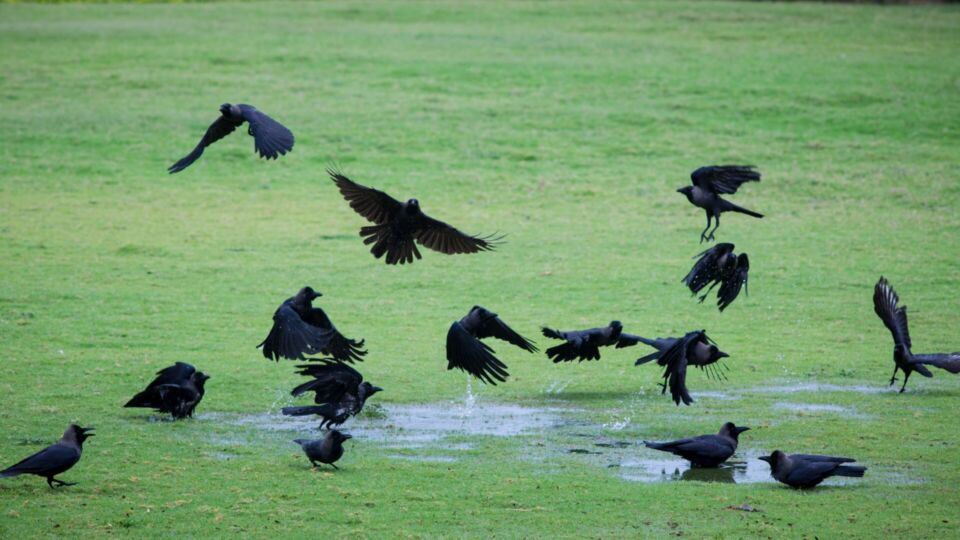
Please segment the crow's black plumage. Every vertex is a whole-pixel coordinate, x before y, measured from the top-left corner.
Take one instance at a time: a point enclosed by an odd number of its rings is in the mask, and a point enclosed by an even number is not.
[[[731,211],[745,214],[758,218],[763,218],[762,214],[738,206],[720,197],[721,194],[734,194],[743,183],[753,181],[760,181],[761,176],[753,166],[721,165],[723,166],[709,166],[698,168],[691,174],[692,186],[687,186],[676,190],[685,195],[690,203],[705,210],[707,218],[707,226],[701,234],[701,242],[713,240],[720,223],[720,217],[722,213]],[[712,219],[716,219],[716,227],[707,235]]]
[[[685,383],[687,367],[692,365],[706,371],[708,375],[719,379],[725,377],[715,364],[721,359],[729,356],[726,352],[720,351],[714,342],[705,334],[705,329],[687,333],[683,338],[661,338],[653,340],[636,336],[623,340],[626,347],[640,341],[657,349],[657,351],[638,359],[634,365],[640,365],[656,360],[659,365],[664,367],[664,382],[662,386],[663,393],[669,387],[673,399],[678,406],[681,401],[688,406],[694,401],[690,395]]]
[[[323,418],[319,429],[341,425],[349,418],[359,413],[368,398],[383,389],[365,381],[358,371],[347,365],[331,359],[320,359],[315,363],[300,365],[298,373],[314,378],[294,388],[292,392],[293,397],[311,391],[315,392],[314,401],[317,405],[288,407],[282,408],[282,414],[290,416],[317,415]]]
[[[299,444],[313,466],[318,468],[319,464],[330,464],[335,469],[339,469],[334,463],[340,459],[344,453],[343,442],[353,437],[334,429],[327,432],[323,438],[318,440],[298,439],[294,440],[295,443]]]
[[[904,374],[904,381],[899,393],[903,393],[910,375],[915,371],[926,377],[933,377],[932,373],[924,366],[929,365],[943,369],[951,373],[960,373],[960,352],[949,353],[913,354],[911,350],[912,345],[908,327],[907,312],[907,306],[898,306],[899,297],[885,278],[881,277],[875,286],[873,299],[875,311],[892,334],[894,342],[893,358],[895,363],[895,368],[889,384],[895,384],[897,371],[902,370]]]
[[[363,350],[364,340],[357,341],[346,337],[337,330],[323,310],[312,305],[312,301],[323,295],[309,287],[304,287],[294,296],[284,301],[276,311],[273,317],[273,325],[267,337],[258,347],[262,347],[262,352],[265,358],[279,361],[281,357],[293,360],[304,360],[306,355],[325,354],[343,362],[361,361],[367,351]]]
[[[466,254],[493,250],[500,242],[502,237],[468,235],[441,221],[431,218],[422,212],[416,198],[402,203],[381,191],[357,184],[336,170],[328,170],[329,175],[351,208],[375,225],[362,227],[360,232],[365,244],[372,244],[371,253],[378,259],[386,255],[385,262],[389,264],[404,264],[422,258],[416,243],[444,254]]]
[[[245,122],[249,124],[248,133],[254,137],[255,150],[262,157],[268,159],[275,159],[279,156],[291,151],[294,145],[294,137],[290,130],[275,120],[250,105],[224,103],[220,108],[221,115],[211,124],[198,144],[189,154],[167,169],[170,174],[182,171],[189,166],[203,154],[205,148],[228,135]]]
[[[494,350],[479,339],[489,337],[494,337],[508,342],[529,352],[538,352],[537,348],[533,342],[517,333],[504,323],[497,314],[479,306],[473,306],[468,314],[458,321],[452,324],[447,334],[446,351],[449,369],[458,368],[486,383],[495,385],[497,381],[504,382],[508,376],[507,366],[494,356]]]
[[[721,312],[735,300],[742,288],[748,292],[747,285],[749,266],[749,260],[746,253],[734,254],[734,243],[718,243],[717,245],[696,255],[699,259],[687,275],[682,281],[695,295],[708,286],[707,292],[700,296],[700,302],[703,302],[716,285],[721,285],[717,295],[719,308]]]
[[[22,460],[16,464],[0,472],[0,478],[17,476],[23,474],[32,474],[46,478],[48,484],[51,488],[75,485],[55,478],[55,476],[72,468],[81,458],[83,441],[96,434],[90,433],[94,428],[84,428],[72,423],[67,428],[60,440],[56,443]]]
[[[794,488],[803,489],[813,488],[830,476],[863,477],[867,467],[847,464],[857,461],[855,459],[820,455],[796,454],[788,455],[778,450],[769,455],[758,458],[771,466],[771,475],[778,481]]]
[[[542,332],[545,337],[567,341],[565,343],[546,349],[546,355],[556,363],[575,360],[581,361],[588,360],[600,360],[599,347],[615,345],[619,348],[629,346],[638,342],[640,337],[622,333],[622,322],[614,320],[606,327],[593,328],[585,330],[561,331],[543,327]]]
[[[731,457],[737,448],[739,434],[751,428],[745,427],[739,427],[728,421],[722,426],[717,434],[704,435],[661,443],[644,441],[645,446],[657,450],[668,452],[681,457],[691,462],[694,467],[717,467]]]
[[[182,362],[178,362],[174,365],[163,369],[156,373],[156,378],[142,391],[129,400],[123,407],[133,407],[152,408],[163,413],[169,413],[175,418],[180,419],[193,416],[194,410],[203,398],[205,391],[205,383],[210,377],[202,372],[196,370],[192,365]]]

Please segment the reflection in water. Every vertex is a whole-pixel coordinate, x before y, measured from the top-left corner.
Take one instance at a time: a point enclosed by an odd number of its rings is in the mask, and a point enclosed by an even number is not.
[[[746,467],[745,463],[737,465],[726,465],[716,468],[689,468],[680,475],[680,480],[687,481],[711,482],[722,483],[736,483],[734,476],[735,468],[740,467],[745,473]]]
[[[727,483],[752,483],[770,481],[769,468],[766,463],[759,460],[750,458],[745,461],[730,461],[717,468],[694,468],[685,460],[680,459],[668,460],[657,460],[627,459],[620,464],[621,476],[626,480],[645,482],[656,482],[676,480],[689,481]]]

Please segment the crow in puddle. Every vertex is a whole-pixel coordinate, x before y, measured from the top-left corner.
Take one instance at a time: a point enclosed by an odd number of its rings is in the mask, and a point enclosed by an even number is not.
[[[619,347],[633,345],[640,341],[658,350],[635,361],[635,365],[641,365],[656,360],[659,365],[664,367],[662,393],[669,387],[673,399],[678,406],[682,402],[688,406],[694,401],[690,395],[685,383],[687,367],[691,365],[703,369],[715,378],[720,379],[725,377],[715,364],[721,359],[729,356],[726,352],[720,351],[714,342],[705,334],[705,330],[692,331],[680,338],[667,338],[649,339],[638,336],[628,336]]]
[[[333,463],[340,459],[344,453],[343,442],[353,437],[349,434],[345,434],[337,430],[331,430],[326,433],[323,439],[316,440],[300,439],[293,440],[295,443],[299,444],[313,466],[318,467],[318,463],[328,464],[335,469],[340,469]]]
[[[543,327],[542,332],[545,337],[561,340],[565,340],[565,343],[547,349],[546,354],[556,363],[575,360],[579,361],[600,359],[599,347],[614,345],[620,348],[632,345],[640,341],[640,337],[622,333],[622,322],[614,320],[606,327],[575,331],[561,331]]]
[[[701,234],[701,242],[713,240],[716,230],[720,227],[720,214],[730,211],[742,213],[758,218],[763,218],[762,214],[738,206],[720,197],[721,194],[734,194],[743,183],[753,181],[760,181],[761,176],[753,166],[721,165],[723,166],[709,166],[698,168],[691,174],[692,186],[687,186],[676,190],[685,195],[690,203],[705,210],[707,218],[707,226]],[[707,235],[712,219],[716,220],[715,228]]]
[[[88,438],[95,435],[91,432],[94,428],[84,428],[72,423],[67,428],[60,440],[56,443],[26,458],[14,465],[0,472],[0,478],[17,476],[23,474],[32,474],[46,478],[48,485],[52,488],[75,485],[55,478],[56,475],[63,473],[71,468],[80,460],[83,442]]]
[[[311,364],[299,365],[299,374],[312,377],[314,379],[293,388],[292,396],[299,396],[310,391],[315,392],[314,402],[318,405],[288,407],[282,408],[282,414],[290,416],[301,416],[315,414],[322,418],[320,429],[343,424],[350,417],[360,413],[367,399],[383,389],[366,382],[358,371],[347,365],[331,359],[321,359]]]
[[[351,207],[374,225],[361,227],[360,233],[366,244],[372,244],[371,253],[378,259],[386,255],[385,262],[392,265],[410,263],[422,257],[415,243],[445,254],[474,253],[493,250],[500,242],[502,237],[468,235],[441,221],[431,218],[422,212],[417,199],[411,199],[402,203],[381,191],[358,184],[337,171],[328,170],[329,175]]]
[[[211,124],[198,144],[189,154],[168,168],[168,172],[172,174],[181,171],[189,166],[202,155],[206,147],[228,135],[245,122],[249,124],[248,133],[254,137],[255,149],[263,158],[274,159],[291,151],[294,145],[294,137],[290,130],[275,120],[250,105],[243,104],[233,105],[225,102],[220,108],[221,115]]]
[[[704,435],[660,443],[643,441],[646,447],[671,453],[691,462],[693,467],[715,468],[730,458],[737,449],[739,434],[750,429],[749,427],[739,427],[728,421],[721,428],[718,434]]]
[[[698,293],[705,287],[709,286],[705,294],[700,297],[700,302],[703,302],[716,285],[721,284],[718,293],[718,305],[721,312],[735,300],[742,288],[748,293],[747,285],[749,266],[749,260],[746,252],[737,255],[733,252],[734,244],[730,243],[718,243],[717,245],[700,253],[696,257],[701,257],[682,281],[694,294]]]
[[[192,417],[195,408],[203,398],[205,383],[210,377],[202,372],[197,371],[192,365],[182,362],[156,372],[157,377],[142,391],[137,394],[126,403],[124,407],[134,408],[139,407],[156,409],[158,412],[169,413],[176,419]]]
[[[873,299],[875,311],[893,336],[894,344],[893,357],[895,364],[894,372],[890,380],[890,385],[895,384],[897,371],[902,370],[904,374],[904,381],[899,393],[903,393],[910,375],[915,371],[926,377],[933,377],[932,373],[927,369],[926,365],[934,366],[955,374],[960,372],[960,352],[927,354],[912,354],[911,349],[912,345],[908,327],[906,306],[898,307],[899,297],[885,278],[881,277],[875,286]]]
[[[529,352],[538,352],[537,348],[533,342],[517,333],[504,323],[497,314],[478,306],[473,306],[468,314],[458,321],[452,324],[447,335],[446,351],[449,369],[458,368],[486,383],[496,385],[496,381],[504,382],[508,376],[506,365],[493,355],[495,351],[479,339],[493,337],[509,342]]]
[[[262,347],[264,357],[278,361],[280,357],[295,360],[304,360],[306,355],[327,354],[342,362],[361,361],[367,351],[362,349],[364,342],[346,338],[336,328],[321,308],[313,307],[312,301],[323,295],[309,287],[304,287],[294,296],[284,301],[276,311],[273,317],[274,323],[268,335],[258,347]]]
[[[758,458],[771,466],[771,475],[780,482],[797,489],[805,489],[812,488],[831,476],[863,477],[867,467],[847,464],[857,461],[849,458],[818,455],[796,454],[788,455],[778,450],[769,455]]]

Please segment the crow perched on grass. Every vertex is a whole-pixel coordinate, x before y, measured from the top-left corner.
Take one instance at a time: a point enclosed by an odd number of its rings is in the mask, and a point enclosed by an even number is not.
[[[704,435],[661,443],[644,441],[644,445],[650,448],[671,453],[691,462],[692,466],[696,467],[715,468],[731,457],[737,448],[739,434],[750,429],[749,427],[739,427],[728,421],[721,428],[718,434]]]
[[[75,485],[77,483],[71,483],[56,479],[56,475],[63,473],[71,468],[80,460],[83,442],[88,438],[96,434],[90,433],[94,428],[84,428],[72,423],[67,428],[60,440],[56,443],[35,454],[0,472],[0,478],[17,476],[23,474],[32,474],[46,478],[48,485],[52,488]]]
[[[473,306],[467,315],[451,325],[447,335],[446,351],[449,369],[458,368],[486,383],[496,385],[496,381],[504,382],[508,376],[506,365],[493,355],[495,351],[479,339],[493,337],[509,342],[529,352],[538,352],[537,348],[533,342],[517,333],[504,323],[496,314],[480,306]]]
[[[720,214],[731,211],[742,213],[758,218],[763,218],[762,214],[740,207],[720,197],[721,194],[734,194],[743,183],[753,181],[760,182],[761,175],[751,166],[724,165],[722,166],[707,166],[696,169],[691,175],[693,185],[681,188],[676,191],[684,194],[691,203],[705,210],[707,217],[707,226],[701,234],[701,242],[713,240],[716,230],[720,227]],[[707,235],[712,219],[716,219],[716,227]]]
[[[709,286],[705,294],[700,297],[700,302],[703,302],[716,285],[721,285],[717,295],[719,308],[721,312],[735,300],[742,287],[748,293],[747,285],[749,266],[749,260],[746,253],[742,253],[738,256],[733,251],[735,246],[731,243],[718,243],[717,245],[700,253],[695,257],[701,257],[682,281],[694,294],[698,293],[705,287]]]
[[[351,207],[359,214],[375,225],[362,227],[359,234],[364,237],[364,244],[372,244],[371,253],[378,259],[386,255],[385,263],[392,265],[410,263],[422,257],[414,242],[433,250],[446,254],[476,253],[480,251],[492,251],[500,242],[503,237],[481,236],[470,236],[443,222],[432,218],[422,212],[417,199],[410,199],[403,204],[381,191],[358,184],[337,171],[328,170],[329,175]]]
[[[292,150],[294,143],[294,137],[290,130],[275,120],[250,105],[243,104],[235,105],[224,103],[220,108],[221,116],[214,121],[207,130],[201,140],[192,152],[167,169],[172,174],[181,171],[189,166],[203,154],[205,148],[228,135],[245,122],[249,124],[248,133],[255,138],[255,149],[263,158],[274,159]]]
[[[688,364],[704,370],[717,379],[726,378],[715,364],[721,359],[729,356],[726,352],[720,351],[714,342],[705,334],[705,329],[687,333],[683,338],[661,338],[653,340],[636,336],[631,336],[624,340],[624,346],[628,346],[641,342],[654,347],[657,351],[636,360],[635,365],[641,365],[657,359],[658,365],[665,367],[663,376],[664,380],[662,387],[663,393],[669,387],[674,401],[678,405],[682,402],[688,406],[694,401],[690,395],[685,383]]]
[[[321,359],[312,364],[299,365],[299,374],[312,377],[314,379],[293,388],[292,396],[299,396],[310,391],[315,392],[314,402],[318,405],[308,406],[284,407],[282,413],[289,416],[300,416],[314,414],[322,417],[320,428],[342,425],[350,417],[360,413],[368,397],[384,389],[363,381],[362,375],[356,370],[349,366],[330,359]]]
[[[305,360],[305,355],[324,354],[332,356],[339,361],[348,362],[360,361],[368,352],[362,349],[364,342],[346,338],[335,327],[322,309],[312,306],[312,301],[323,295],[309,287],[304,287],[294,296],[284,301],[276,311],[273,317],[274,323],[267,337],[258,347],[262,347],[264,357],[278,361],[281,357],[293,360]]]
[[[344,453],[343,442],[353,437],[349,434],[345,434],[337,430],[331,430],[326,433],[323,439],[316,440],[300,439],[293,440],[295,443],[299,444],[313,466],[318,467],[318,463],[328,464],[335,469],[340,469],[333,463],[340,459]]]
[[[205,383],[210,377],[202,372],[197,371],[192,365],[181,361],[156,373],[157,377],[142,391],[137,394],[126,403],[124,407],[134,408],[138,407],[155,409],[163,413],[170,413],[175,419],[191,418],[196,407],[203,398],[205,391]]]
[[[881,277],[875,286],[873,299],[875,311],[892,334],[894,342],[893,358],[895,363],[895,368],[889,384],[895,384],[897,371],[902,370],[904,374],[904,381],[899,393],[903,393],[910,375],[915,371],[926,377],[933,377],[932,373],[924,365],[931,365],[955,374],[960,372],[960,352],[949,353],[919,354],[912,354],[911,349],[912,345],[908,327],[906,306],[898,307],[899,298],[896,293],[885,278]]]
[[[622,322],[614,320],[606,327],[575,331],[561,331],[543,327],[542,332],[545,337],[567,341],[564,343],[547,349],[546,354],[556,363],[567,361],[577,360],[581,362],[585,360],[600,360],[599,347],[615,345],[619,348],[632,345],[638,342],[640,337],[622,333]]]
[[[856,461],[855,459],[820,455],[794,454],[790,456],[778,450],[769,455],[758,458],[770,464],[772,477],[780,482],[797,489],[805,489],[812,488],[831,476],[863,477],[867,467],[855,465],[845,465]]]

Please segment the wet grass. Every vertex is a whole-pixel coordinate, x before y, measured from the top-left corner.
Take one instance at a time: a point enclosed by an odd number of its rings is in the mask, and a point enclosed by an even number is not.
[[[303,536],[304,531],[337,537],[624,537],[682,535],[698,537],[935,537],[955,534],[960,434],[951,424],[960,391],[957,377],[913,380],[903,396],[883,389],[892,369],[890,337],[871,309],[872,284],[884,273],[911,308],[912,339],[918,352],[960,349],[956,333],[960,246],[960,64],[957,8],[753,3],[372,3],[0,6],[0,343],[6,353],[0,384],[0,461],[8,463],[54,439],[72,419],[99,428],[79,466],[64,476],[80,485],[54,492],[34,477],[0,481],[0,536]],[[516,329],[533,337],[541,324],[570,329],[621,320],[629,332],[661,337],[704,327],[731,356],[728,382],[688,375],[698,403],[679,409],[659,393],[657,368],[631,365],[640,349],[605,351],[601,362],[559,366],[505,345],[493,344],[513,375],[506,385],[474,388],[480,406],[563,410],[563,423],[505,435],[460,433],[420,446],[389,438],[419,434],[394,413],[428,404],[463,403],[465,377],[445,370],[444,335],[450,323],[478,303],[496,311]],[[365,421],[396,424],[375,437],[352,439],[338,473],[310,470],[288,431],[235,420],[272,417],[298,381],[290,364],[271,364],[254,351],[278,302],[306,283],[324,292],[322,305],[345,334],[366,338],[371,353],[360,370],[386,391],[373,398],[384,407]],[[663,459],[638,442],[711,432],[728,420],[755,428],[743,436],[741,461],[774,449],[852,455],[871,468],[865,478],[802,495],[773,483],[627,481],[619,464]],[[333,161],[355,179],[404,198],[416,195],[427,212],[474,233],[506,231],[508,243],[495,253],[456,258],[430,253],[411,267],[390,268],[373,260],[355,234],[363,221],[346,207],[322,171]],[[675,192],[697,165],[720,162],[755,162],[765,177],[733,198],[768,218],[726,217],[717,235],[751,257],[750,293],[721,314],[689,297],[680,285],[705,219]],[[186,172],[168,177],[164,168],[190,150],[223,101],[253,103],[295,130],[295,152],[276,162],[258,161],[243,133],[222,141]],[[167,423],[119,406],[159,368],[178,360],[191,362],[212,375],[198,419]],[[685,470],[664,466],[667,480]],[[763,512],[729,510],[745,504]]]

